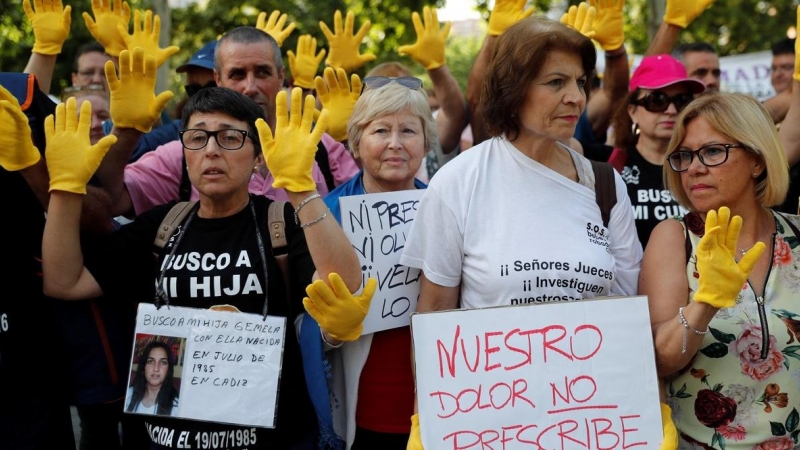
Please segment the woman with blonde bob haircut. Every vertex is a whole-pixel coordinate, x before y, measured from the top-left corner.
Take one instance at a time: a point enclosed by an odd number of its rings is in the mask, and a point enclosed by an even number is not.
[[[674,152],[686,136],[686,124],[695,118],[702,117],[717,131],[742,144],[748,151],[756,154],[763,159],[765,169],[762,176],[758,178],[755,188],[756,196],[760,204],[765,207],[777,206],[783,202],[789,185],[788,163],[773,122],[752,119],[767,112],[761,103],[749,96],[743,95],[725,95],[721,97],[717,94],[704,96],[689,104],[686,112],[678,122],[668,147],[667,154]],[[679,203],[692,211],[696,211],[689,200],[680,182],[681,174],[665,164],[663,169],[664,183]]]
[[[800,400],[800,355],[797,348],[800,288],[800,217],[776,212],[768,208],[781,203],[788,188],[788,164],[771,117],[756,99],[741,94],[715,93],[697,98],[678,115],[664,166],[664,181],[679,203],[692,211],[683,217],[662,221],[654,230],[644,255],[639,283],[640,294],[648,295],[658,374],[665,379],[667,397],[680,438],[680,448],[716,447],[717,442],[731,450],[796,447],[789,433],[797,413],[788,407]],[[787,424],[785,435],[775,433],[775,424]]]
[[[356,332],[352,339],[337,339],[325,329],[324,320],[316,321],[308,314],[303,316],[300,336],[308,385],[320,418],[321,429],[334,432],[321,433],[337,440],[346,449],[368,449],[405,450],[409,435],[409,418],[412,414],[414,402],[414,383],[411,366],[411,334],[408,326],[361,335]],[[373,76],[364,78],[365,89],[355,106],[347,126],[350,148],[354,157],[361,162],[363,170],[328,194],[324,199],[335,218],[341,223],[340,198],[348,196],[419,189],[428,187],[415,177],[426,154],[438,144],[437,129],[420,79],[408,76],[394,77]],[[328,405],[329,398],[335,398],[345,405]],[[334,424],[346,424],[344,429],[332,429]],[[332,420],[331,411],[337,414],[337,420]],[[328,371],[332,372],[331,381],[326,376]],[[329,384],[335,394],[329,395]],[[327,350],[323,362],[322,349]]]

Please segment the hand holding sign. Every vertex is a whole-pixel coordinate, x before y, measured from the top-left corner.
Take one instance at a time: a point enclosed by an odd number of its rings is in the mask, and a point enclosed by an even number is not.
[[[303,301],[305,309],[319,324],[322,329],[336,339],[342,341],[353,341],[360,337],[363,327],[363,321],[369,309],[370,303],[377,287],[377,281],[373,278],[368,279],[361,295],[357,296],[352,295],[338,273],[329,273],[329,279],[333,290],[322,280],[316,280],[306,288],[307,297]]]

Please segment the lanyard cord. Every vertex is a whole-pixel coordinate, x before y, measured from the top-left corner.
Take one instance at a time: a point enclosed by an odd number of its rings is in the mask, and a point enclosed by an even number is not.
[[[199,206],[199,202],[194,207],[181,227],[178,236],[167,257],[160,272],[156,285],[156,289],[154,303],[159,310],[162,302],[169,308],[169,299],[163,289],[163,279],[167,269],[173,260],[176,250],[182,241],[190,224],[196,216]],[[264,292],[265,298],[264,305],[262,309],[263,320],[266,321],[268,309],[268,273],[265,248],[263,239],[258,226],[258,222],[254,205],[251,199],[249,203],[250,210],[254,221],[255,231],[264,274]]]

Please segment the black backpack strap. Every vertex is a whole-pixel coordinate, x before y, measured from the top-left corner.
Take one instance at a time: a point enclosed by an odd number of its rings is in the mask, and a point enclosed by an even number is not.
[[[331,171],[327,148],[325,146],[322,141],[319,141],[318,146],[317,152],[315,154],[315,159],[324,177],[327,186],[329,191],[333,191],[335,187],[333,175]]]
[[[611,212],[617,201],[615,180],[614,175],[614,167],[607,163],[590,160],[595,179],[595,187],[596,201],[601,213],[604,227],[608,228]]]
[[[182,160],[182,174],[179,187],[179,200],[182,202],[186,202],[190,200],[191,192],[191,184],[189,176],[185,153],[183,153]]]
[[[181,224],[192,209],[196,202],[180,202],[172,207],[159,226],[154,241],[154,246],[162,250],[174,233],[176,228]]]

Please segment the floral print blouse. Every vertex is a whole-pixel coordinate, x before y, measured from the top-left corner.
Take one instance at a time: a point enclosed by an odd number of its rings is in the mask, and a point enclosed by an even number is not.
[[[775,213],[777,231],[773,238],[772,249],[773,258],[767,274],[764,298],[758,298],[749,282],[744,285],[734,307],[719,310],[709,325],[710,332],[706,335],[697,354],[686,368],[666,381],[667,400],[673,411],[673,418],[680,435],[679,449],[724,449],[783,450],[800,449],[800,301],[800,243],[797,230],[800,226],[800,216],[788,216]],[[692,297],[698,286],[695,250],[703,233],[703,221],[693,212],[678,220],[688,230],[693,251],[686,268]]]

